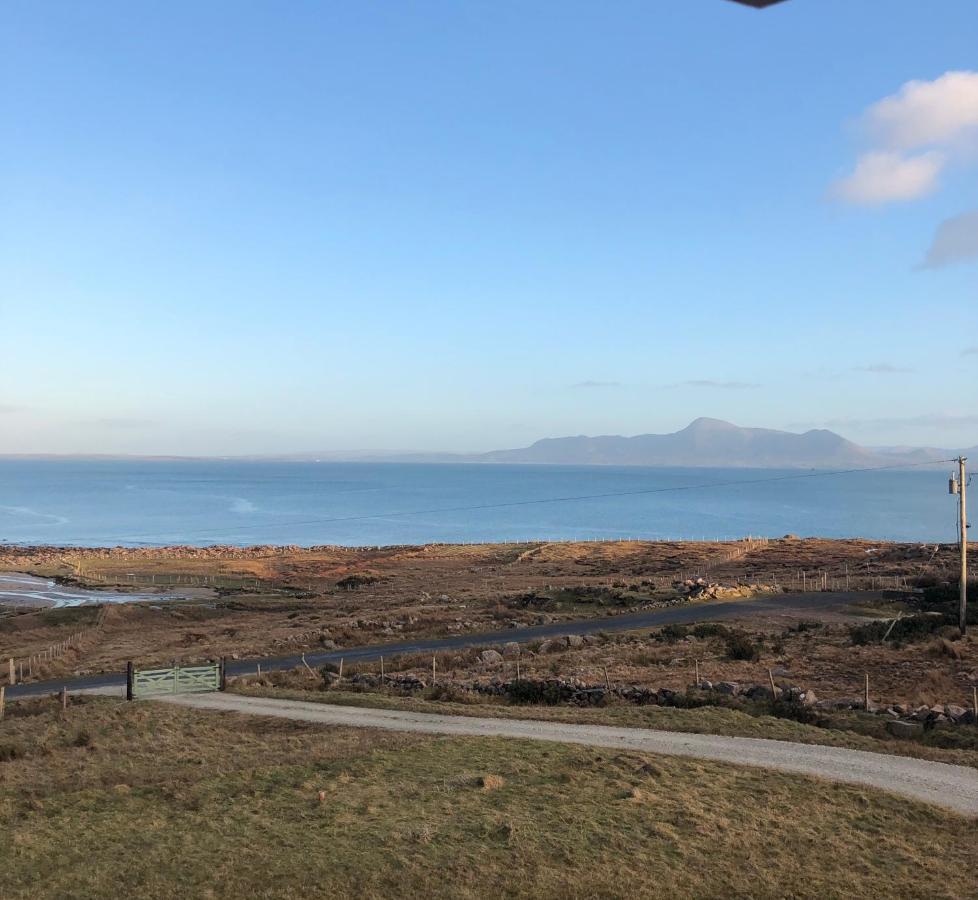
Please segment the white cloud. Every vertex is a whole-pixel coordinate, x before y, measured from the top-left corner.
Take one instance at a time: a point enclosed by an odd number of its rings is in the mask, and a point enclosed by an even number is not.
[[[924,267],[933,268],[978,259],[978,209],[946,219],[939,225],[925,259]]]
[[[836,183],[833,194],[850,202],[863,205],[875,205],[893,201],[914,199],[926,195],[936,189],[944,160],[940,154],[931,152],[911,157],[905,157],[897,153],[888,151],[875,151],[864,154],[858,161],[852,174]]]
[[[964,165],[973,162],[978,146],[978,72],[953,70],[931,81],[909,81],[894,94],[871,105],[860,118],[873,146],[860,155],[851,174],[835,183],[832,194],[843,200],[860,205],[872,205],[916,199],[933,192],[938,186],[941,173],[952,161]]]
[[[864,117],[869,128],[883,145],[894,149],[909,150],[930,146],[950,144],[973,130],[978,131],[978,72],[964,71],[951,71],[932,81],[912,81],[905,83],[897,93],[883,99],[869,108]]]

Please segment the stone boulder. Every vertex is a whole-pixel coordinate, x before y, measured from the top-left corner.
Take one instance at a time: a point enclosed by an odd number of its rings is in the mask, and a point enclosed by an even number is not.
[[[479,658],[482,664],[490,666],[500,665],[503,661],[503,656],[498,651],[491,649],[487,649],[480,653]]]
[[[895,737],[902,739],[913,739],[919,736],[923,733],[923,726],[919,723],[899,720],[888,721],[885,726],[887,731]]]
[[[915,709],[912,717],[915,721],[922,722],[928,720],[932,714],[930,707],[923,705]]]

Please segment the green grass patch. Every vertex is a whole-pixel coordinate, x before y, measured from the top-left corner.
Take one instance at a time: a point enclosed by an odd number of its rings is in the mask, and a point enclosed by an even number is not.
[[[868,790],[773,772],[619,751],[511,740],[409,736],[182,709],[161,704],[129,704],[101,700],[72,707],[65,716],[49,708],[5,723],[14,738],[37,751],[0,763],[0,811],[8,828],[0,848],[0,895],[8,899],[121,897],[158,898],[459,897],[819,897],[886,896],[956,898],[973,892],[978,855],[973,822],[932,807]],[[82,746],[74,738],[83,727],[92,739]]]

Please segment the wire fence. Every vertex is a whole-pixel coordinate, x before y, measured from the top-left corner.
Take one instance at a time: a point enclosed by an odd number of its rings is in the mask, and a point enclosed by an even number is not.
[[[96,636],[101,633],[108,607],[102,606],[94,625],[76,631],[59,641],[53,643],[35,652],[22,657],[9,657],[5,671],[7,685],[14,685],[33,678],[36,674],[40,674],[41,667],[64,656],[72,649],[81,650],[84,642],[87,638]]]
[[[267,587],[268,582],[252,576],[213,575],[192,573],[111,573],[85,570],[76,577],[108,585],[158,586],[167,587],[204,587],[234,589],[241,589]]]

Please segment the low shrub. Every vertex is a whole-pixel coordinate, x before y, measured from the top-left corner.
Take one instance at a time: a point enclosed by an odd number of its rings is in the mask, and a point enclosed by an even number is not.
[[[759,648],[747,633],[737,631],[727,635],[725,645],[725,652],[728,659],[743,661],[755,661],[759,659]]]
[[[688,634],[688,630],[687,626],[679,624],[669,624],[660,629],[655,636],[657,640],[664,641],[668,643],[675,643],[686,638]]]
[[[801,633],[821,629],[824,627],[824,623],[813,620],[802,620],[797,623],[786,630],[786,633]]]
[[[378,576],[363,574],[352,574],[341,579],[336,582],[336,587],[345,590],[355,590],[361,587],[376,583],[381,580]]]
[[[559,685],[555,683],[524,680],[512,681],[508,689],[507,695],[510,702],[516,704],[533,704],[556,705],[562,702],[564,698]]]
[[[729,634],[730,629],[726,626],[722,624],[713,622],[701,623],[694,626],[692,630],[693,635],[698,638],[725,637]]]
[[[911,615],[894,621],[877,620],[850,627],[850,639],[853,645],[880,644],[889,629],[888,640],[896,644],[915,643],[928,639],[937,631],[949,623],[948,617],[942,614]]]
[[[826,727],[830,726],[829,720],[820,712],[810,707],[791,700],[782,698],[770,703],[770,714],[778,718],[787,719],[804,724]]]

